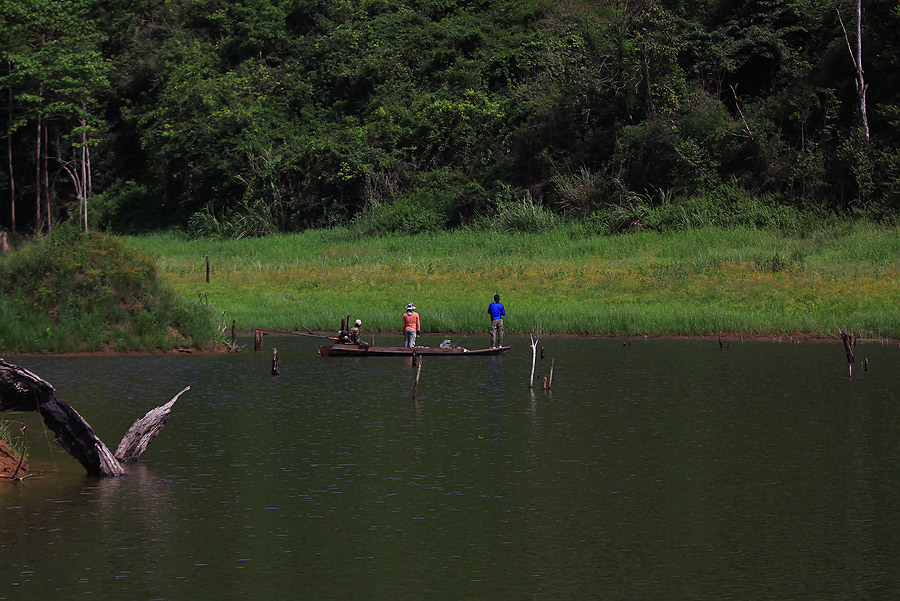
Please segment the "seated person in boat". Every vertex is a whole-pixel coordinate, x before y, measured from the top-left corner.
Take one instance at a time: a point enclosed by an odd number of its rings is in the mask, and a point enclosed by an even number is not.
[[[356,319],[354,326],[349,330],[348,334],[349,344],[354,344],[361,345],[361,319]]]

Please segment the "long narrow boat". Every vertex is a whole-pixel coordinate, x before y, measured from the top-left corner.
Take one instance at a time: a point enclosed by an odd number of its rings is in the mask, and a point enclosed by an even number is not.
[[[446,348],[418,347],[414,348],[378,346],[360,346],[353,344],[337,344],[322,345],[319,350],[319,356],[410,356],[414,354],[422,356],[474,356],[497,355],[508,352],[511,347],[507,346],[493,348],[475,349],[467,349],[462,347]]]

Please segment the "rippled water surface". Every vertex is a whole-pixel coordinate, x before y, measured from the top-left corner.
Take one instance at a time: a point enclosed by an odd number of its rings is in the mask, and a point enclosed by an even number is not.
[[[893,599],[900,588],[900,420],[900,347],[870,342],[856,349],[871,365],[849,380],[841,342],[764,342],[622,339],[541,339],[547,358],[537,360],[534,392],[527,386],[533,358],[528,339],[512,338],[513,352],[503,357],[425,357],[416,399],[411,398],[415,371],[408,358],[318,358],[315,338],[266,336],[266,350],[229,356],[9,358],[51,382],[112,449],[131,422],[189,385],[158,439],[122,479],[89,479],[80,465],[52,443],[36,415],[5,415],[27,423],[31,469],[43,473],[20,484],[0,483],[0,599],[10,599],[686,599],[807,599],[812,600]],[[280,350],[281,376],[270,376],[272,346]],[[553,392],[541,388],[553,360]],[[487,338],[469,337],[464,344],[483,347]]]

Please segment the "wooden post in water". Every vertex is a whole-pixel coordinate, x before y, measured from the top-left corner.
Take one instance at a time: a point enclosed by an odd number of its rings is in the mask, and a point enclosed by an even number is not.
[[[210,257],[206,256],[206,283],[210,283],[210,263],[209,258]]]
[[[232,346],[234,346],[236,342],[236,320],[233,319],[233,321],[231,331],[231,342]]]
[[[552,389],[552,384],[555,358],[551,358],[551,365],[548,384],[547,386],[548,390]]]
[[[852,371],[854,360],[854,356],[856,340],[853,333],[847,332],[840,328],[839,331],[844,345],[848,366],[848,371],[849,377],[852,377]]]
[[[263,346],[263,333],[261,329],[257,328],[254,331],[254,351],[261,351]]]
[[[278,354],[277,348],[273,348],[272,370],[271,371],[272,375],[280,375],[280,358]]]

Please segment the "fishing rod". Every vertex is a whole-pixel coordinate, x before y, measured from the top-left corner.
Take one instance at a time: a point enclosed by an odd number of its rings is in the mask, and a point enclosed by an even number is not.
[[[319,338],[331,340],[338,340],[338,338],[319,334],[313,332],[304,327],[304,329],[307,329],[307,332],[282,330],[262,329],[260,330],[264,333],[285,334],[296,335]]]

